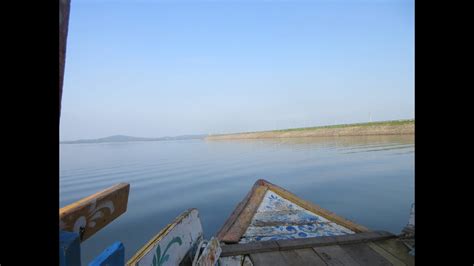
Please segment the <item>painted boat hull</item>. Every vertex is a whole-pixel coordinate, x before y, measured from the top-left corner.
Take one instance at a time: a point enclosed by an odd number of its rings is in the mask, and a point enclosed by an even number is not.
[[[284,189],[265,180],[260,179],[254,185],[249,193],[244,199],[236,208],[219,232],[217,236],[223,243],[230,244],[255,242],[273,240],[292,239],[327,236],[333,236],[358,233],[368,231],[368,229],[320,207],[320,206],[304,200]]]
[[[203,238],[203,231],[199,216],[197,209],[189,209],[176,218],[174,221],[163,229],[152,239],[137,252],[127,263],[127,265],[153,266],[158,265],[177,265],[188,257],[188,260],[192,261],[192,257],[197,247]]]

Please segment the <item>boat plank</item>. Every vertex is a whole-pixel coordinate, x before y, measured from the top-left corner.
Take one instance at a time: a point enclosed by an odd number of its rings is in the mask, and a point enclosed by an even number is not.
[[[315,252],[314,250],[310,248],[305,248],[307,249],[301,249],[282,251],[280,252],[281,254],[284,258],[287,264],[288,265],[292,265],[296,266],[303,265],[312,265],[316,266],[321,265],[327,265]]]
[[[249,255],[253,264],[253,265],[258,266],[262,265],[263,266],[269,266],[267,265],[276,266],[286,266],[288,265],[285,259],[279,251],[274,251],[270,252],[267,252],[251,254]]]
[[[121,183],[96,193],[64,207],[59,210],[60,218],[60,229],[66,231],[78,233],[81,241],[84,241],[111,222],[127,210],[128,198],[130,188],[130,184],[126,183]]]
[[[320,257],[329,265],[361,265],[356,261],[343,249],[338,245],[331,245],[333,246],[329,246],[313,247],[313,248]]]
[[[345,244],[363,242],[370,241],[374,241],[388,239],[395,238],[397,237],[393,234],[389,232],[385,231],[370,231],[366,232],[357,234],[352,234],[337,236],[337,240],[338,244]]]
[[[253,216],[255,213],[267,190],[267,188],[263,186],[257,186],[254,191],[250,196],[244,207],[242,207],[241,211],[233,213],[231,216],[234,216],[229,223],[233,224],[224,227],[229,228],[225,231],[219,232],[218,237],[221,241],[228,243],[237,243],[245,232],[250,224]]]
[[[259,185],[255,183],[245,197],[239,203],[225,222],[221,228],[216,235],[219,240],[222,241],[222,237],[224,237],[224,236],[230,228],[235,222],[237,218],[242,211],[245,206],[256,189]]]
[[[284,250],[300,248],[305,248],[309,247],[330,245],[341,244],[345,244],[363,242],[379,240],[393,238],[397,237],[389,232],[381,231],[370,231],[356,234],[352,234],[336,236],[330,236],[318,237],[306,238],[287,240],[280,240],[276,241],[280,248],[280,250]]]
[[[273,264],[280,265],[366,265],[413,265],[413,257],[410,264],[404,262],[373,242],[361,241],[363,242],[338,245],[336,240],[330,245],[317,246],[309,248],[300,248],[285,250],[278,250],[273,243],[271,250],[270,248],[265,251],[261,249],[245,250],[235,251],[235,253],[240,253],[241,255],[248,254],[252,260],[254,265],[269,265]],[[224,247],[240,248],[250,244],[237,244],[235,245],[229,245]],[[255,244],[262,244],[266,242],[258,242]],[[395,239],[385,241],[395,241]],[[268,241],[272,243],[277,241]],[[276,263],[274,260],[278,260]]]
[[[366,244],[386,259],[393,265],[397,266],[406,265],[408,265],[402,261],[378,245],[372,242]]]
[[[414,257],[410,255],[409,254],[410,251],[408,247],[403,244],[400,240],[396,239],[392,239],[390,240],[386,240],[378,241],[374,242],[374,244],[379,246],[408,265],[414,265]]]
[[[240,255],[247,254],[272,251],[277,251],[279,250],[279,246],[276,241],[263,241],[261,242],[253,242],[245,244],[239,244],[223,245],[221,246],[222,250],[221,255],[223,257]]]
[[[332,245],[337,244],[337,237],[335,236],[326,236],[322,237],[318,237],[304,238],[296,239],[284,240],[280,240],[276,241],[280,248],[280,250],[289,250],[303,248],[309,248],[315,246],[319,246]]]
[[[362,265],[393,265],[389,261],[372,249],[365,243],[356,243],[358,244],[339,245],[345,251],[355,260]]]
[[[233,244],[221,246],[222,250],[221,256],[225,257],[246,254],[270,251],[299,249],[320,246],[324,246],[340,244],[346,244],[382,240],[397,237],[389,232],[381,231],[372,231],[357,234],[353,234],[337,236],[331,236],[304,238],[287,240],[267,241],[253,242],[242,244]]]
[[[222,255],[219,259],[219,265],[222,266],[241,266],[243,260],[243,256],[241,255],[237,255],[239,256],[232,256],[222,257]]]
[[[202,239],[203,235],[203,231],[199,216],[197,209],[189,209],[180,215],[170,224],[164,228],[137,252],[127,263],[127,265],[151,265],[169,263],[176,265],[186,259],[190,252],[195,249]]]

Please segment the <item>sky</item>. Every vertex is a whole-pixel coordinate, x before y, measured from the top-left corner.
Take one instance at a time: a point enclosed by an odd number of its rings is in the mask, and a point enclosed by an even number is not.
[[[120,134],[141,137],[156,137],[192,134],[216,134],[350,123],[414,118],[414,2],[387,0],[316,0],[312,1],[230,0],[146,0],[136,1],[114,0],[72,0],[68,34],[60,129],[61,140],[97,138]]]

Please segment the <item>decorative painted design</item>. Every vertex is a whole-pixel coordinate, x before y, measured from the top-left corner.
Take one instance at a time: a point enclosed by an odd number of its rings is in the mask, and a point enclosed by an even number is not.
[[[152,265],[155,266],[160,266],[167,262],[169,258],[169,254],[167,254],[168,249],[174,244],[181,245],[182,243],[182,241],[180,237],[175,237],[169,242],[164,251],[162,255],[161,254],[161,250],[160,245],[157,245],[157,246],[154,257],[153,258]]]
[[[111,222],[127,210],[128,198],[130,187],[129,183],[120,183],[82,199],[62,208],[59,210],[60,216],[59,222],[61,230],[75,232],[80,235],[80,240],[84,241]]]
[[[102,202],[97,206],[95,198],[91,204],[88,211],[87,215],[79,216],[74,223],[73,231],[80,234],[83,232],[80,232],[86,228],[86,226],[93,229],[96,225],[96,220],[105,217],[105,211],[108,210],[108,215],[112,215],[114,211],[114,205],[112,201],[108,201]]]
[[[325,218],[307,210],[298,205],[291,202],[281,197],[269,189],[265,195],[255,214],[252,219],[251,223],[244,234],[239,243],[245,243],[257,241],[261,241],[285,239],[291,239],[312,237],[331,236],[349,234],[353,234],[354,232]]]
[[[286,210],[284,211],[270,211],[258,212],[254,215],[252,223],[255,226],[267,226],[283,224],[301,224],[301,225],[313,223],[324,223],[324,221],[317,216],[311,214],[306,211],[300,210]]]
[[[192,253],[202,239],[203,235],[203,231],[202,227],[197,209],[190,209],[179,216],[170,224],[163,229],[128,261],[126,265],[154,266],[177,265],[189,254]]]

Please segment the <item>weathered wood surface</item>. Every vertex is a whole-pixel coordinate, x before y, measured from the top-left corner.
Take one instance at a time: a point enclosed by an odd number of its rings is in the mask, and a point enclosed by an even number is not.
[[[406,262],[404,262],[399,258],[393,255],[375,243],[371,242],[366,244],[387,260],[393,265],[411,265],[410,261]]]
[[[164,228],[152,239],[139,250],[127,263],[127,265],[179,265],[182,260],[189,254],[191,250],[195,249],[202,239],[203,235],[203,231],[199,216],[197,209],[189,209],[180,215],[170,224]]]
[[[240,255],[236,256],[221,257],[219,259],[219,265],[222,266],[240,266],[243,264],[244,256]]]
[[[244,256],[240,255],[238,256],[234,256],[222,257],[222,255],[219,259],[219,266],[253,266],[253,264],[249,256],[248,255]]]
[[[337,244],[338,241],[336,236],[328,236],[324,237],[316,237],[300,239],[290,240],[280,240],[276,241],[279,247],[279,250],[288,250],[318,246],[332,245]]]
[[[255,266],[262,265],[269,265],[273,266],[278,265],[414,265],[414,257],[408,255],[409,249],[403,246],[397,238],[393,238],[388,240],[376,240],[367,242],[365,241],[347,244],[333,242],[333,245],[327,245],[294,249],[290,250],[274,250],[263,252],[252,252],[245,254],[241,254],[240,257],[250,257],[251,261]],[[226,259],[225,253],[221,253],[221,259]],[[232,265],[240,265],[238,264],[229,264]]]
[[[260,242],[255,242],[243,244],[237,244],[225,245],[221,246],[222,250],[221,256],[225,257],[226,256],[234,256],[244,254],[259,253],[261,252],[276,251],[280,250],[280,248],[276,241],[264,241]]]
[[[325,237],[290,240],[257,242],[258,245],[254,245],[255,250],[249,250],[249,244],[242,244],[226,245],[222,246],[221,260],[230,256],[249,257],[254,266],[263,265],[269,265],[273,266],[280,265],[414,265],[414,257],[408,254],[409,250],[395,235],[381,231],[377,232],[360,233],[361,237],[353,238],[360,234],[331,237]],[[281,246],[281,241],[288,242],[299,242],[303,245],[294,245]],[[322,241],[315,241],[311,244],[308,240],[316,240],[327,239]],[[231,265],[240,265],[238,264],[228,264]]]
[[[331,246],[313,247],[313,249],[324,261],[327,265],[360,265],[346,252],[339,246],[337,245],[333,245]]]
[[[256,253],[250,254],[250,258],[252,261],[254,265],[264,265],[279,266],[283,266],[288,265],[283,256],[279,251],[272,251],[270,252],[260,253]]]
[[[383,231],[370,231],[362,233],[346,235],[336,236],[321,237],[301,239],[289,240],[280,240],[276,241],[280,248],[280,250],[286,250],[290,249],[310,247],[319,246],[324,246],[338,244],[345,244],[365,242],[371,241],[375,241],[389,239],[397,237],[389,232]]]
[[[358,244],[340,245],[340,247],[354,259],[358,264],[363,265],[391,265],[391,263],[382,256],[375,251],[366,244],[364,243],[360,243]]]
[[[196,263],[193,263],[193,266],[214,266],[217,262],[221,253],[221,249],[218,238],[212,237],[201,254],[199,256],[197,259]]]
[[[78,233],[82,242],[93,235],[102,228],[111,222],[127,210],[128,198],[130,187],[130,185],[126,183],[121,183],[82,199],[60,209],[60,229],[66,231]]]
[[[387,240],[374,242],[374,245],[376,245],[380,247],[395,257],[400,259],[405,262],[409,265],[414,265],[414,261],[412,260],[413,256],[409,255],[410,249],[399,240],[395,239],[396,240],[389,241]]]
[[[255,213],[267,190],[267,187],[263,186],[261,181],[259,179],[254,185],[251,190],[247,195],[238,205],[223,226],[218,232],[217,237],[220,241],[227,243],[237,243],[245,232],[251,222],[252,218]]]
[[[382,240],[393,238],[397,236],[385,231],[372,231],[356,234],[336,236],[330,236],[285,240],[253,242],[244,244],[233,244],[221,246],[222,250],[221,256],[232,256],[246,254],[258,253],[270,251],[279,251],[299,249],[320,246],[325,246],[343,244],[349,244]]]
[[[325,265],[325,263],[312,249],[308,248],[306,249],[301,249],[282,251],[280,252],[282,255],[287,265]]]
[[[282,188],[263,180],[258,180],[244,200],[239,204],[220,231],[218,235],[223,243],[220,261],[227,265],[243,265],[243,258],[248,258],[248,264],[277,266],[278,265],[414,265],[414,257],[409,254],[410,249],[405,246],[395,235],[384,231],[370,231],[365,227],[352,222],[312,203],[301,199]],[[314,224],[315,228],[307,227]]]
[[[252,187],[251,189],[241,202],[239,202],[239,203],[231,214],[218,232],[217,234],[217,238],[221,241],[223,241],[224,236],[226,235],[228,231],[236,221],[236,220],[249,201],[251,196],[253,195],[256,189],[260,185],[256,182]]]

